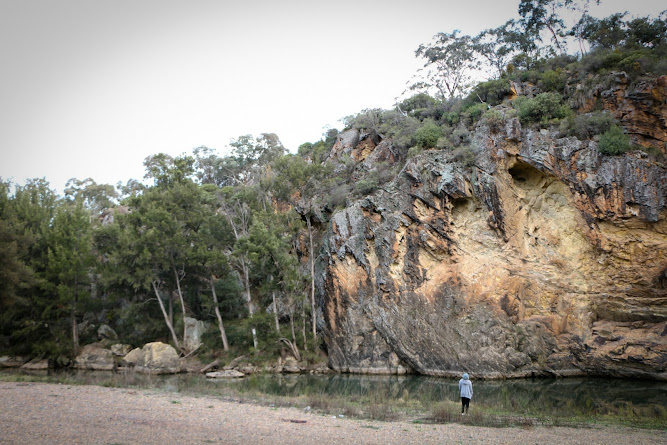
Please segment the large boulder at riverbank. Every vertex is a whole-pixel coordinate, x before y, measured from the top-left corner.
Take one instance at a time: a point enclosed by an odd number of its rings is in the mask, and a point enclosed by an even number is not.
[[[21,367],[25,362],[26,364],[26,359],[22,357],[16,356],[2,356],[0,359],[0,368],[17,368]]]
[[[155,374],[168,374],[181,372],[181,368],[178,354],[172,346],[159,342],[147,343],[143,348],[137,348],[129,352],[123,359],[123,363],[127,365],[134,366],[136,371],[144,373]]]
[[[102,370],[109,371],[116,368],[116,363],[114,355],[112,351],[103,347],[102,343],[95,343],[84,346],[79,354],[75,359],[73,365],[75,369],[90,370]]]
[[[48,359],[36,358],[22,365],[20,369],[26,370],[37,371],[43,371],[49,369],[49,364]]]

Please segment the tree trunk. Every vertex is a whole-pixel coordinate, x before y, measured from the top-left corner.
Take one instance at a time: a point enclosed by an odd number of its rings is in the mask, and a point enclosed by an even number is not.
[[[74,299],[71,309],[72,332],[73,348],[74,357],[78,356],[79,346],[79,339],[78,328],[76,320],[76,307],[78,302],[77,287],[77,280],[75,277],[74,286]]]
[[[241,263],[243,274],[244,284],[244,288],[246,296],[246,302],[249,313],[249,317],[252,318],[254,314],[250,291],[249,276],[249,270],[247,265],[244,259],[241,259]]]
[[[243,230],[246,234],[248,230],[249,219],[246,208],[237,201],[236,205],[237,213],[241,220],[240,224],[242,229],[237,229],[237,225],[231,215],[231,210],[229,210],[225,213],[234,233],[235,239],[238,240],[240,236],[239,230]],[[239,258],[241,266],[243,278],[243,283],[246,296],[246,302],[249,313],[249,317],[252,318],[254,313],[252,303],[250,291],[248,266],[247,265],[244,258]],[[255,328],[251,328],[253,339],[253,345],[256,350],[258,347],[258,341]]]
[[[78,329],[76,319],[75,309],[73,307],[71,310],[72,329],[73,351],[75,357],[78,356],[79,348],[79,342]]]
[[[169,288],[168,295],[168,317],[169,321],[173,326],[174,322],[173,299],[173,290]]]
[[[241,259],[241,263],[243,274],[245,291],[246,295],[246,301],[249,313],[249,317],[252,318],[254,314],[253,308],[250,291],[249,276],[249,272],[248,267],[244,259]],[[254,327],[252,327],[253,344],[255,349],[259,348],[258,347],[258,341],[256,331]]]
[[[316,344],[317,331],[316,326],[316,319],[315,296],[314,267],[314,255],[313,240],[311,219],[310,214],[306,217],[309,238],[310,260],[311,288],[311,310],[312,328],[312,332],[314,344]]]
[[[292,341],[295,345],[297,343],[296,339],[294,323],[294,313],[293,309],[291,309],[289,314],[290,318],[290,325],[291,331]]]
[[[275,289],[273,292],[272,290],[272,297],[274,308],[274,317],[276,330],[279,335],[280,335],[280,329],[277,304],[275,293]]]
[[[168,315],[165,308],[156,285],[154,281],[152,284],[153,288],[158,301],[166,323],[169,330],[171,334],[177,350],[181,350],[180,345],[172,324],[169,319]]]
[[[172,262],[172,267],[175,274],[177,289],[181,305],[182,310],[183,324],[183,343],[186,339],[186,320],[185,322],[186,315],[186,311],[183,297],[180,285],[180,278],[175,266]]]
[[[303,301],[302,304],[302,325],[303,347],[304,351],[308,351],[307,343],[306,326],[305,301]]]
[[[217,294],[215,288],[215,278],[212,276],[210,280],[211,289],[214,302],[214,308],[217,319],[222,341],[223,343],[223,347],[224,351],[228,351],[229,349],[228,341],[226,335],[218,305],[218,301]]]
[[[561,55],[566,53],[565,52],[559,40],[555,30],[548,22],[545,22],[547,29],[551,32],[553,40],[556,45],[557,48]]]

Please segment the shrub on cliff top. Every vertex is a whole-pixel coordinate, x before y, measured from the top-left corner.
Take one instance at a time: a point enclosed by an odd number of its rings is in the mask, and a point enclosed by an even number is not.
[[[600,136],[598,147],[601,153],[608,155],[616,155],[624,153],[630,149],[630,145],[629,138],[618,125],[613,125],[612,127]]]
[[[513,101],[519,118],[523,124],[538,123],[545,125],[552,119],[561,119],[572,115],[572,110],[566,105],[562,103],[562,98],[558,93],[546,92],[538,95],[534,98],[519,97]]]
[[[568,125],[571,133],[580,139],[587,139],[606,132],[617,123],[612,115],[608,112],[595,111],[595,112],[585,114],[577,115],[570,119],[568,119]]]
[[[422,127],[419,128],[415,133],[415,140],[418,146],[424,148],[431,148],[435,147],[437,143],[439,138],[443,136],[442,128],[432,121],[427,120]]]

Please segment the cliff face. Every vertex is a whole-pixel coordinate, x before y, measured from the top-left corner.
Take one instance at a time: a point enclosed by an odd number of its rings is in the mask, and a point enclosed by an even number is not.
[[[395,181],[334,215],[324,243],[319,284],[330,366],[340,371],[380,373],[416,372],[430,375],[457,376],[464,370],[486,378],[588,374],[667,379],[667,170],[638,152],[617,157],[600,156],[594,142],[558,137],[556,133],[523,129],[516,118],[507,118],[504,128],[494,130],[482,125],[477,127],[472,146],[478,157],[471,168],[452,161],[452,152],[431,150],[409,160]],[[347,152],[360,161],[381,153],[383,159],[394,159],[386,141],[372,140],[352,130],[342,135],[332,153]]]
[[[590,90],[590,94],[585,94],[579,104],[579,112],[589,112],[597,107],[601,107],[611,112],[618,121],[622,123],[629,135],[633,138],[634,142],[644,147],[653,147],[663,153],[667,153],[667,76],[643,79],[633,83],[624,72],[618,72],[596,81],[603,83],[607,81],[612,83],[612,87],[605,87],[598,85]]]

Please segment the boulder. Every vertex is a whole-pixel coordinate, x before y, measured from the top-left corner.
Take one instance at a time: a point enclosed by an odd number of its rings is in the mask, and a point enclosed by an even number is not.
[[[193,351],[197,349],[202,343],[202,335],[206,332],[207,328],[207,324],[205,322],[189,317],[185,317],[185,337],[183,343],[183,347],[188,351]]]
[[[223,371],[218,371],[206,373],[206,377],[210,379],[220,379],[237,378],[241,378],[245,376],[243,373],[235,370],[221,370]]]
[[[177,373],[181,371],[178,353],[172,346],[159,342],[145,344],[141,349],[137,348],[129,352],[123,359],[123,363],[127,365],[134,365],[137,371],[150,374],[168,374]]]
[[[123,357],[122,362],[123,364],[128,365],[135,366],[140,357],[142,356],[143,352],[142,348],[135,348],[129,352]]]
[[[74,361],[74,369],[93,370],[102,370],[109,371],[115,369],[116,365],[114,355],[111,350],[105,348],[99,343],[95,343],[84,346],[81,350],[79,354]]]
[[[125,344],[113,344],[110,348],[111,352],[116,356],[123,357],[129,353],[132,349],[131,345]]]
[[[49,368],[49,364],[47,359],[36,358],[22,365],[20,369],[29,370],[46,370]]]
[[[99,340],[117,340],[118,336],[116,332],[109,326],[105,324],[101,324],[103,325],[100,325],[97,331],[97,335]]]
[[[26,362],[25,358],[16,356],[2,356],[0,359],[0,368],[18,368],[22,366]]]
[[[244,355],[242,356],[237,357],[231,361],[230,362],[229,364],[223,367],[223,369],[227,370],[232,369],[238,367],[242,360],[243,360],[247,357]]]
[[[303,369],[299,366],[299,364],[295,358],[291,357],[287,357],[285,361],[283,368],[283,372],[288,373],[301,373]]]
[[[238,367],[237,371],[247,375],[248,374],[254,374],[259,372],[260,368],[257,367],[250,364],[246,364],[246,365]]]

